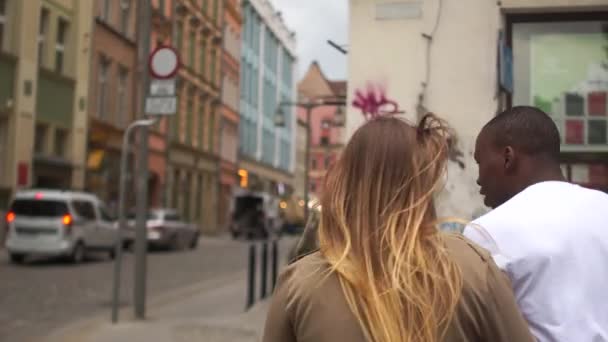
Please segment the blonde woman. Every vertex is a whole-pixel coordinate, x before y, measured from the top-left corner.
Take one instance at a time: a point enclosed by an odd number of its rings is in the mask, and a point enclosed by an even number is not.
[[[487,253],[462,237],[442,233],[437,229],[433,198],[442,185],[448,146],[445,126],[434,116],[426,115],[417,128],[395,117],[378,117],[364,124],[353,136],[336,165],[328,172],[321,202],[322,208],[318,235],[319,249],[290,265],[283,273],[269,308],[263,342],[406,342],[463,341],[520,342],[533,341],[528,328],[517,307],[509,282]]]

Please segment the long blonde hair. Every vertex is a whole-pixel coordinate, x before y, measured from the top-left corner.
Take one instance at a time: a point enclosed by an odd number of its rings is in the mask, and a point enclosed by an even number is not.
[[[355,132],[338,161],[328,172],[321,198],[322,209],[318,237],[321,252],[331,265],[331,270],[337,274],[350,308],[357,318],[368,340],[372,342],[432,342],[442,339],[460,297],[462,283],[460,271],[448,253],[442,235],[435,226],[436,216],[433,197],[441,187],[447,160],[449,135],[445,123],[431,114],[427,114],[416,127],[394,117],[382,117],[371,120]]]

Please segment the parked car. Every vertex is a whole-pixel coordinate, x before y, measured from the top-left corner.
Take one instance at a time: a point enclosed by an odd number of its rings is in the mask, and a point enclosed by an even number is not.
[[[186,248],[195,249],[198,245],[200,234],[199,230],[197,226],[183,221],[179,216],[176,210],[172,209],[156,209],[149,211],[146,224],[147,228],[147,240],[150,247],[162,248],[176,250],[181,250]],[[129,239],[128,244],[133,245],[135,237],[135,213],[130,213],[127,218],[128,219],[127,230],[124,235]]]
[[[11,261],[15,263],[21,263],[29,256],[68,256],[75,262],[82,262],[87,252],[91,250],[98,250],[107,252],[113,258],[115,243],[118,237],[113,218],[107,212],[102,202],[94,195],[82,192],[51,190],[34,190],[18,191],[6,215],[8,231],[6,245]]]

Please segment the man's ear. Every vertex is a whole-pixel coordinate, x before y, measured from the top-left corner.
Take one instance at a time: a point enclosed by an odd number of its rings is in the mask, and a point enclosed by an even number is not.
[[[515,166],[516,162],[516,158],[514,149],[510,146],[506,146],[503,151],[504,165],[504,169],[507,170],[512,170]]]

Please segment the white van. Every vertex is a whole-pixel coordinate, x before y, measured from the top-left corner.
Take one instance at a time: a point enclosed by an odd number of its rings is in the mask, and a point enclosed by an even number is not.
[[[6,245],[11,261],[15,263],[21,263],[29,256],[68,256],[75,262],[82,262],[88,250],[98,250],[107,251],[113,258],[115,242],[118,237],[118,231],[112,217],[108,214],[101,201],[94,195],[80,192],[53,190],[37,190],[21,191],[17,193],[6,215],[8,234]]]

